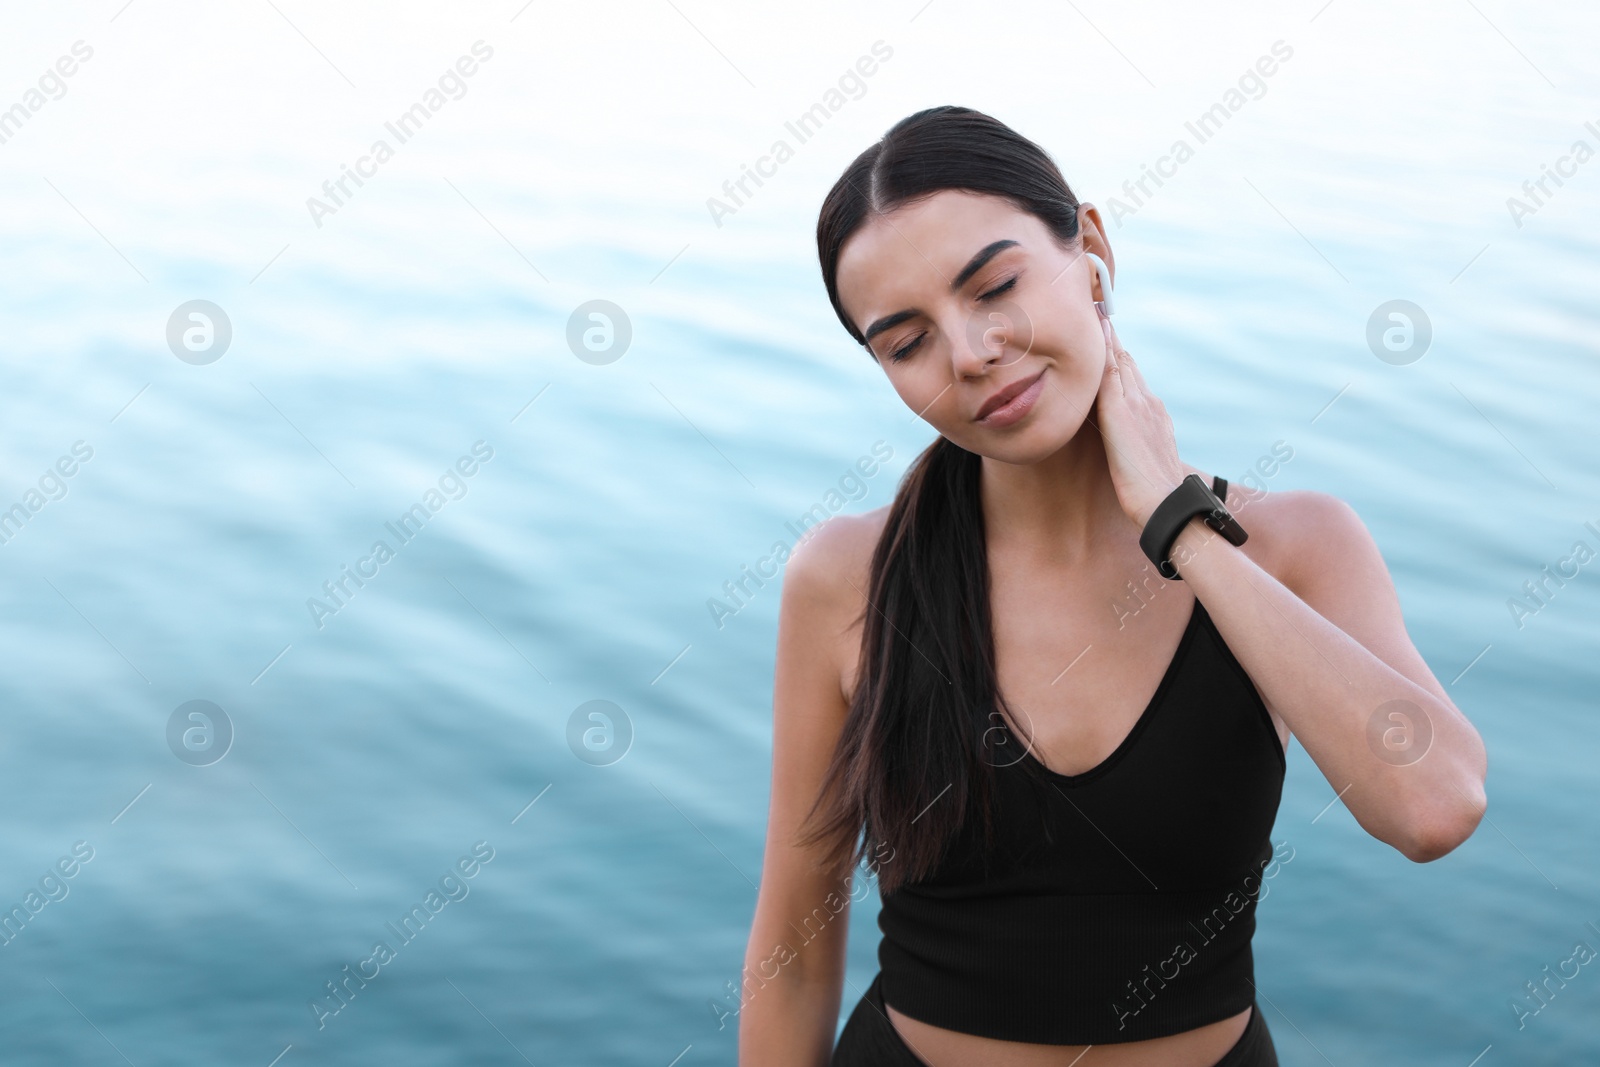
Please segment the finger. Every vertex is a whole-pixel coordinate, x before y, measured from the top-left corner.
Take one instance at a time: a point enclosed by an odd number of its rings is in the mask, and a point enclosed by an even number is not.
[[[1125,396],[1127,387],[1115,346],[1111,342],[1109,333],[1106,333],[1107,341],[1106,356],[1102,371],[1102,377],[1099,390],[1102,395],[1108,393],[1120,399]],[[1102,318],[1103,330],[1105,325]]]
[[[1138,389],[1145,392],[1149,391],[1141,370],[1135,359],[1124,349],[1119,356],[1119,364],[1125,373],[1131,376],[1136,384]]]
[[[1096,303],[1096,309],[1102,325],[1103,332],[1107,339],[1108,348],[1120,356],[1127,354],[1109,317],[1104,311],[1100,304]]]
[[[1097,303],[1096,308],[1105,342],[1108,361],[1116,365],[1126,353],[1117,337],[1108,317]]]
[[[1128,387],[1124,367],[1127,355],[1115,338],[1115,334],[1108,317],[1097,303],[1096,307],[1106,344],[1106,362],[1102,385],[1106,376],[1113,380],[1116,395],[1125,397]]]
[[[1107,338],[1108,345],[1114,353],[1119,372],[1122,377],[1131,380],[1125,383],[1125,390],[1135,390],[1148,393],[1148,387],[1136,362],[1131,355],[1122,345],[1109,318],[1096,304],[1097,309],[1100,313],[1103,332]]]

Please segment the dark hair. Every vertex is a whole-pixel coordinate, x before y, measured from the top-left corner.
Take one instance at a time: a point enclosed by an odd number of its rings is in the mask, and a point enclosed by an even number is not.
[[[828,867],[842,870],[889,845],[893,862],[875,865],[882,894],[933,873],[953,837],[975,815],[981,815],[986,843],[992,833],[991,804],[997,727],[1004,738],[991,624],[986,544],[980,501],[981,458],[940,436],[920,454],[903,476],[872,558],[857,685],[841,735],[807,819],[819,823],[801,835],[802,845],[824,840]],[[849,165],[828,194],[818,215],[817,242],[822,275],[832,305],[849,334],[864,345],[863,335],[843,309],[836,284],[841,246],[867,219],[950,188],[1000,196],[1041,219],[1065,247],[1078,238],[1078,202],[1052,159],[1039,147],[989,115],[965,108],[941,105],[905,117]]]

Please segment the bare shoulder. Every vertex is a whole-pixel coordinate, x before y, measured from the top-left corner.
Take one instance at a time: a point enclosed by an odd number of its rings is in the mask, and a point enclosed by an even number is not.
[[[784,575],[784,595],[806,601],[810,607],[826,609],[831,614],[848,606],[858,609],[866,605],[867,583],[872,566],[872,557],[891,508],[886,505],[858,515],[835,515],[810,528],[790,552]]]
[[[826,674],[827,684],[845,705],[850,704],[861,659],[861,629],[866,617],[873,554],[891,510],[887,505],[860,515],[836,515],[812,527],[793,549],[786,567],[778,625],[780,644],[787,643],[812,661],[814,669]]]
[[[1304,595],[1307,575],[1334,573],[1342,568],[1370,566],[1377,549],[1354,507],[1330,493],[1312,490],[1279,490],[1264,493],[1230,482],[1225,503],[1250,536],[1243,547],[1254,561],[1288,588]]]

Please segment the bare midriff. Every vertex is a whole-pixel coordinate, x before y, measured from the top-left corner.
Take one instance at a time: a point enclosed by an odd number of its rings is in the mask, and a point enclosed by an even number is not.
[[[1059,1045],[1007,1041],[941,1028],[912,1018],[885,1004],[889,1019],[901,1038],[930,1067],[965,1067],[977,1063],[989,1067],[1212,1067],[1236,1044],[1248,1024],[1252,1007],[1233,1016],[1177,1034],[1142,1040],[1098,1045]]]

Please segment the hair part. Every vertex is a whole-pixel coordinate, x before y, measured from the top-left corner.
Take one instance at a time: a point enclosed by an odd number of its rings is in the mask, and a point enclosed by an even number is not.
[[[946,105],[923,110],[898,121],[879,141],[865,150],[848,166],[827,195],[820,210],[816,236],[823,279],[830,302],[848,334],[865,347],[865,337],[843,309],[837,285],[838,260],[843,244],[870,219],[928,198],[939,191],[954,189],[1002,197],[1043,222],[1065,248],[1079,239],[1078,201],[1055,164],[1039,146],[987,114],[961,107]]]

